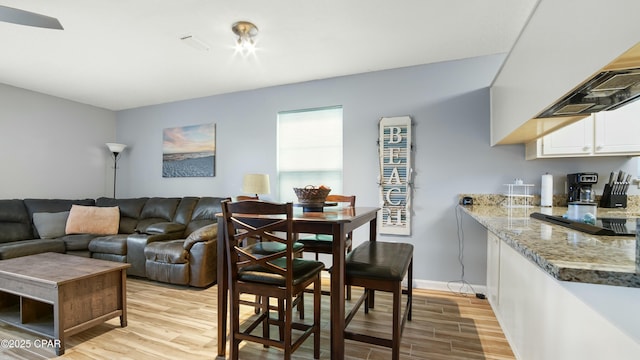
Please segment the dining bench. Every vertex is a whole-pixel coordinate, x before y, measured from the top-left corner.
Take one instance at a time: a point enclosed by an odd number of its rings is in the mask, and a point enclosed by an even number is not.
[[[346,277],[345,284],[349,285],[363,287],[364,291],[351,310],[347,315],[345,321],[344,338],[353,340],[392,348],[392,359],[399,360],[401,336],[406,320],[411,321],[413,269],[413,245],[405,243],[399,243],[372,241],[367,241],[358,246],[347,255],[345,266]],[[366,315],[374,305],[373,300],[374,291],[392,292],[393,296],[392,311],[393,322],[391,339],[383,338],[347,330],[348,326],[364,301],[364,311]],[[404,313],[403,315],[401,298],[404,293],[408,296]],[[403,289],[402,282],[407,275],[407,288]]]

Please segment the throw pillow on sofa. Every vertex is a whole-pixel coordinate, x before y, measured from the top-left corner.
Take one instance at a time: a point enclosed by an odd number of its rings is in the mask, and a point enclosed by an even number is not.
[[[51,213],[43,212],[33,213],[33,222],[41,239],[48,239],[57,238],[65,235],[66,231],[65,230],[67,221],[69,214],[69,210],[64,212]]]
[[[90,206],[72,205],[67,221],[65,230],[66,234],[86,234],[109,235],[114,235],[118,233],[120,216],[119,207],[104,207]]]

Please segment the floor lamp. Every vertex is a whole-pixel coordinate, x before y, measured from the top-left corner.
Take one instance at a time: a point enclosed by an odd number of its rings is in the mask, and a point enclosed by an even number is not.
[[[128,146],[124,144],[114,143],[106,143],[107,146],[111,152],[114,160],[113,191],[113,198],[117,197],[116,196],[116,187],[117,167],[117,162],[121,153]]]

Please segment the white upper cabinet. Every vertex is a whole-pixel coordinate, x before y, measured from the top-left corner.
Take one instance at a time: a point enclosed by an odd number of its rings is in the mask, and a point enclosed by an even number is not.
[[[640,154],[640,99],[633,102],[614,111],[603,112],[597,113],[595,119],[595,152],[598,154]]]
[[[587,118],[572,124],[534,141],[526,144],[526,159],[562,157],[605,156],[613,156],[617,155],[630,156],[640,155],[640,100],[639,100],[613,111],[605,111],[596,113]]]

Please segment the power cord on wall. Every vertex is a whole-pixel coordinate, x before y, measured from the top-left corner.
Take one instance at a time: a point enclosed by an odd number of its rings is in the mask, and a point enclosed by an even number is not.
[[[459,280],[448,281],[447,286],[450,291],[458,295],[467,296],[474,293],[476,297],[480,299],[485,299],[485,295],[481,293],[477,293],[471,284],[464,279],[465,274],[464,257],[464,232],[462,224],[462,210],[459,204],[455,206],[455,210],[457,229],[457,233],[459,249],[458,258],[461,268],[461,276]],[[454,283],[458,286],[457,290],[453,289]]]

